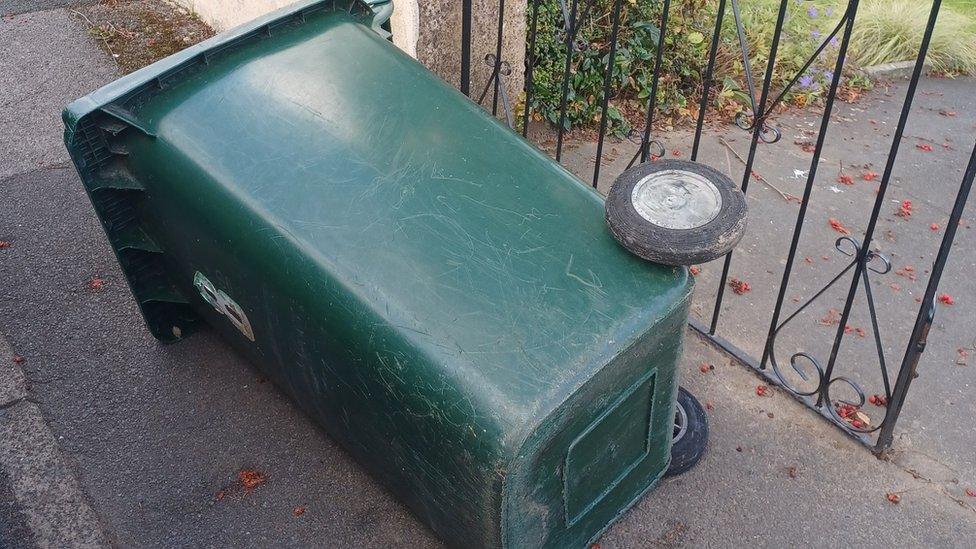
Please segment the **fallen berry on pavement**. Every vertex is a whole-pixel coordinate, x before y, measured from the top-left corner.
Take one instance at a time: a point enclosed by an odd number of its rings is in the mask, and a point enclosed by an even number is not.
[[[751,287],[748,282],[733,277],[729,280],[728,284],[737,295],[742,295],[750,291]]]
[[[767,395],[768,389],[765,385],[758,385],[755,391],[757,395],[758,396],[762,397]]]
[[[828,222],[831,228],[840,234],[849,235],[851,234],[849,230],[836,218],[829,218]]]
[[[894,493],[887,493],[886,496],[887,499],[890,503],[897,504],[901,501],[901,497],[898,494]]]
[[[916,276],[914,268],[912,265],[907,265],[902,268],[896,270],[895,273],[896,275],[901,276],[907,278],[912,281],[916,281]]]
[[[966,496],[976,498],[976,489],[972,488],[967,488],[965,491]]]
[[[697,276],[699,273],[700,275],[701,269],[697,266],[691,266],[689,270],[690,272],[693,276]]]
[[[871,181],[877,178],[878,174],[872,171],[866,171],[861,173],[861,178],[866,181]]]
[[[11,243],[8,241],[4,240],[0,240],[0,249],[5,249],[10,247]]]
[[[24,357],[20,355],[16,354],[12,356],[12,362],[15,364],[23,364],[25,361]]]
[[[89,280],[87,284],[89,289],[95,292],[101,291],[103,288],[105,283],[103,279],[99,277],[94,277]]]
[[[906,218],[910,217],[913,213],[913,205],[911,200],[903,200],[899,206],[898,210],[894,214],[899,217]]]
[[[840,319],[840,315],[838,311],[834,308],[830,308],[825,316],[819,319],[818,323],[825,326],[829,326],[833,325],[838,324]]]
[[[296,506],[293,510],[293,516],[298,517],[303,516],[306,510],[305,507],[301,506]]]
[[[922,151],[926,152],[930,152],[933,150],[931,145],[923,143],[919,144],[916,144],[916,148]]]
[[[854,183],[853,177],[847,174],[842,174],[840,175],[839,175],[837,181],[845,185],[853,185]]]
[[[938,296],[938,300],[942,303],[950,306],[954,304],[954,300],[951,295],[947,293],[943,293]]]
[[[258,471],[249,469],[241,469],[238,474],[238,478],[244,489],[250,491],[267,481],[266,477]]]

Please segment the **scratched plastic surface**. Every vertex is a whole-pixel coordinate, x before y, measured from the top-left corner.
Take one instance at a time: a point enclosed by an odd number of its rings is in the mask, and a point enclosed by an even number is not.
[[[333,11],[329,2],[305,2],[240,30],[232,47],[211,42],[131,76],[67,107],[65,140],[151,329],[158,338],[175,342],[206,321],[266,373],[444,540],[454,546],[581,547],[596,537],[652,485],[668,463],[678,360],[691,285],[686,269],[647,264],[619,248],[605,228],[601,197],[378,35],[371,10]],[[251,326],[253,341],[203,298],[192,282],[199,272],[235,302]]]

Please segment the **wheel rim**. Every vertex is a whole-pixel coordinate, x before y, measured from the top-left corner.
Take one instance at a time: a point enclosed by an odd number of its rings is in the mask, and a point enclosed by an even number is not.
[[[634,187],[631,194],[631,201],[634,208],[641,217],[652,224],[672,230],[686,230],[703,226],[716,218],[722,210],[722,198],[716,185],[703,176],[689,171],[670,169],[655,172],[642,178]]]
[[[676,403],[675,412],[672,444],[676,443],[681,440],[687,431],[688,423],[687,413],[681,403]]]

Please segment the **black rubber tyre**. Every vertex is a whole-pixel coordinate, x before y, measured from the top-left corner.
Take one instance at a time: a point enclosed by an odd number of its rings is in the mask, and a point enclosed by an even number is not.
[[[725,255],[739,242],[745,231],[747,208],[744,196],[727,176],[708,166],[695,162],[668,159],[641,164],[626,171],[615,180],[606,201],[606,219],[612,234],[622,246],[643,259],[667,265],[692,265],[709,261]]]
[[[683,388],[679,387],[676,406],[674,437],[671,452],[671,462],[664,476],[672,476],[682,474],[696,465],[705,453],[708,439],[708,430],[707,419],[703,408],[696,398]]]

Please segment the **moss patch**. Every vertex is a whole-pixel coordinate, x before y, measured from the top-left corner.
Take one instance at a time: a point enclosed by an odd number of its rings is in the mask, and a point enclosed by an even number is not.
[[[115,59],[123,73],[129,73],[213,36],[215,32],[209,26],[184,8],[159,0],[104,0],[97,4],[79,7],[71,11],[88,26],[88,31],[101,47]]]

